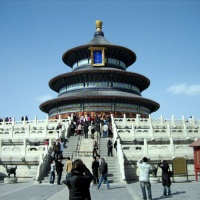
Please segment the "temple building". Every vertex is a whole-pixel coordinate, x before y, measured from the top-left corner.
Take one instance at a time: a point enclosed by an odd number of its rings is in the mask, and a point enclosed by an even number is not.
[[[49,118],[54,118],[59,115],[63,118],[68,117],[71,113],[75,113],[79,115],[84,114],[96,115],[100,116],[113,114],[116,117],[122,117],[125,113],[127,117],[134,117],[138,114],[144,118],[149,116],[149,114],[158,110],[160,106],[158,103],[149,99],[142,97],[141,93],[150,86],[150,80],[141,74],[126,71],[128,67],[132,65],[136,60],[136,54],[128,48],[113,44],[105,38],[102,29],[102,21],[98,20],[96,22],[96,30],[93,39],[84,45],[73,48],[65,52],[62,59],[65,64],[72,68],[72,72],[59,75],[53,78],[49,82],[49,87],[58,94],[57,98],[45,102],[40,105],[41,110],[49,115]]]

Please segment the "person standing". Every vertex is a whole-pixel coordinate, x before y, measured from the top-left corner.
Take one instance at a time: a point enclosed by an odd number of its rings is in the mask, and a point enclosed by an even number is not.
[[[85,138],[88,138],[89,124],[88,123],[90,122],[85,121],[83,124],[83,126]]]
[[[64,142],[62,138],[59,140],[60,145],[60,149],[59,154],[60,159],[64,159],[63,158],[64,144]]]
[[[57,185],[61,185],[60,180],[61,182],[62,173],[64,164],[62,164],[62,160],[60,159],[58,159],[57,163],[56,161],[56,165],[57,179]]]
[[[102,160],[100,155],[98,155],[97,154],[96,159],[99,163],[99,169],[102,163]]]
[[[81,122],[80,122],[77,127],[77,134],[80,135],[81,135],[82,127],[82,126]]]
[[[25,120],[28,124],[28,116],[25,116]]]
[[[95,130],[97,134],[98,135],[96,136],[101,138],[100,131],[100,124],[98,120],[95,122]]]
[[[59,157],[60,150],[60,146],[59,139],[56,139],[56,143],[55,141],[53,148],[54,154],[54,160],[56,160],[57,161]]]
[[[91,129],[91,138],[94,139],[95,127],[95,122],[92,122]]]
[[[108,156],[111,156],[109,155],[113,156],[112,150],[113,148],[112,138],[109,138],[109,139],[107,143],[108,152]]]
[[[56,128],[56,130],[58,130],[62,128],[62,125],[59,123]]]
[[[66,184],[69,190],[69,200],[91,200],[90,192],[89,187],[90,189],[90,183],[92,182],[93,178],[92,174],[89,169],[85,166],[81,159],[78,159],[73,162],[73,165],[72,172],[71,176],[67,176],[65,181],[62,182],[65,184]]]
[[[95,185],[99,183],[98,173],[99,167],[99,162],[97,161],[95,155],[93,158],[92,166],[91,169],[92,167],[93,177],[93,184]]]
[[[106,121],[103,126],[103,138],[108,136],[108,125]]]
[[[77,123],[76,122],[77,120],[77,116],[75,112],[73,115],[73,122]]]
[[[116,151],[117,154],[117,138],[114,143],[114,147]]]
[[[166,160],[162,160],[164,161],[160,161],[159,165],[158,163],[158,168],[159,166],[162,170],[162,178],[163,192],[163,196],[166,197],[167,195],[171,195],[171,190],[170,188],[171,182],[169,174],[169,166]]]
[[[99,185],[98,183],[97,189],[99,189],[103,180],[105,181],[107,185],[107,189],[110,189],[110,186],[107,178],[108,174],[108,164],[106,163],[104,158],[101,158],[102,161],[101,166],[99,169],[100,169],[100,173],[101,175],[99,181]]]
[[[146,162],[148,162],[148,158],[144,157],[142,158],[137,161],[137,165],[140,170],[140,174],[139,179],[142,192],[143,196],[143,199],[146,200],[147,200],[146,192],[146,188],[148,192],[148,199],[151,200],[152,200],[151,185],[149,178],[149,173],[151,166]]]
[[[55,161],[53,160],[50,167],[51,167],[50,172],[50,183],[51,185],[54,184],[55,176],[55,169],[56,169],[55,165]]]
[[[72,160],[71,162],[70,157],[67,157],[66,168],[66,172],[67,172],[66,176],[70,176],[71,175],[72,167]]]
[[[73,136],[75,132],[76,126],[73,121],[71,121],[70,126],[71,133],[70,136]]]
[[[97,152],[98,146],[97,142],[94,138],[93,143],[93,157],[96,156],[97,156]]]

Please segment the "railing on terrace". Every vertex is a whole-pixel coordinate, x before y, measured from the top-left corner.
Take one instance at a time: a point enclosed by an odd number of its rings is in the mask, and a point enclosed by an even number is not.
[[[80,157],[84,156],[85,157],[92,157],[93,153],[93,151],[82,151],[76,150],[78,151],[73,151],[72,156],[72,160],[74,160],[78,157],[80,156]]]
[[[132,124],[136,125],[141,124],[150,124],[165,125],[169,124],[170,125],[177,125],[190,124],[198,126],[200,125],[200,120],[195,120],[194,116],[189,120],[188,120],[183,116],[182,115],[182,119],[175,119],[175,118],[172,114],[172,118],[170,119],[164,119],[162,115],[161,115],[160,119],[152,119],[150,114],[149,117],[150,118],[140,118],[140,115],[137,115],[136,118],[126,118],[126,117],[125,113],[123,118],[114,118],[114,122],[117,124],[118,123],[123,124],[121,123]]]
[[[62,118],[54,119],[49,119],[49,118],[41,120],[38,120],[36,116],[34,120],[22,121],[16,121],[14,117],[12,120],[13,121],[5,121],[5,118],[4,120],[0,122],[0,127],[3,126],[14,126],[21,125],[25,126],[29,124],[30,125],[34,124],[35,125],[43,124],[48,125],[49,123],[54,124],[62,123],[66,123],[70,121],[70,117],[66,119],[60,119]]]

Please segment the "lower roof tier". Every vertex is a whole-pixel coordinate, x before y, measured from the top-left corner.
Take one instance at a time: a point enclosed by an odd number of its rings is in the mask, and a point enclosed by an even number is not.
[[[143,98],[139,96],[131,97],[112,95],[114,96],[100,96],[94,95],[96,96],[77,96],[65,97],[61,97],[47,101],[41,104],[40,107],[41,111],[42,111],[49,114],[49,117],[55,116],[61,114],[67,114],[75,112],[110,112],[110,113],[121,112],[127,114],[142,114],[143,116],[147,116],[153,112],[157,111],[159,109],[160,105],[157,103],[151,100]]]

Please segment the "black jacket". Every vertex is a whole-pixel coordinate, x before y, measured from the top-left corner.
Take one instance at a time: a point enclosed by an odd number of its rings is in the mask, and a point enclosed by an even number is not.
[[[101,164],[100,169],[100,173],[103,174],[108,173],[108,165],[105,161]]]
[[[56,164],[56,172],[62,172],[63,170],[63,168],[64,164],[63,164],[59,161],[57,161]]]
[[[99,166],[99,162],[96,160],[95,159],[92,163],[92,171],[94,172],[98,172]]]
[[[67,176],[65,181],[62,183],[64,183],[68,186],[69,192],[69,200],[91,200],[90,191],[89,192],[90,184],[93,179],[93,177],[90,171],[86,168],[84,171],[84,175],[83,173],[76,172],[72,172],[72,174],[71,176]]]
[[[162,162],[164,163],[159,163],[158,166],[159,167],[162,169],[162,185],[165,186],[167,185],[168,186],[172,185],[171,184],[171,182],[169,174],[169,166],[167,162]]]
[[[111,149],[112,149],[113,145],[111,140],[108,140],[107,145],[108,148]]]

